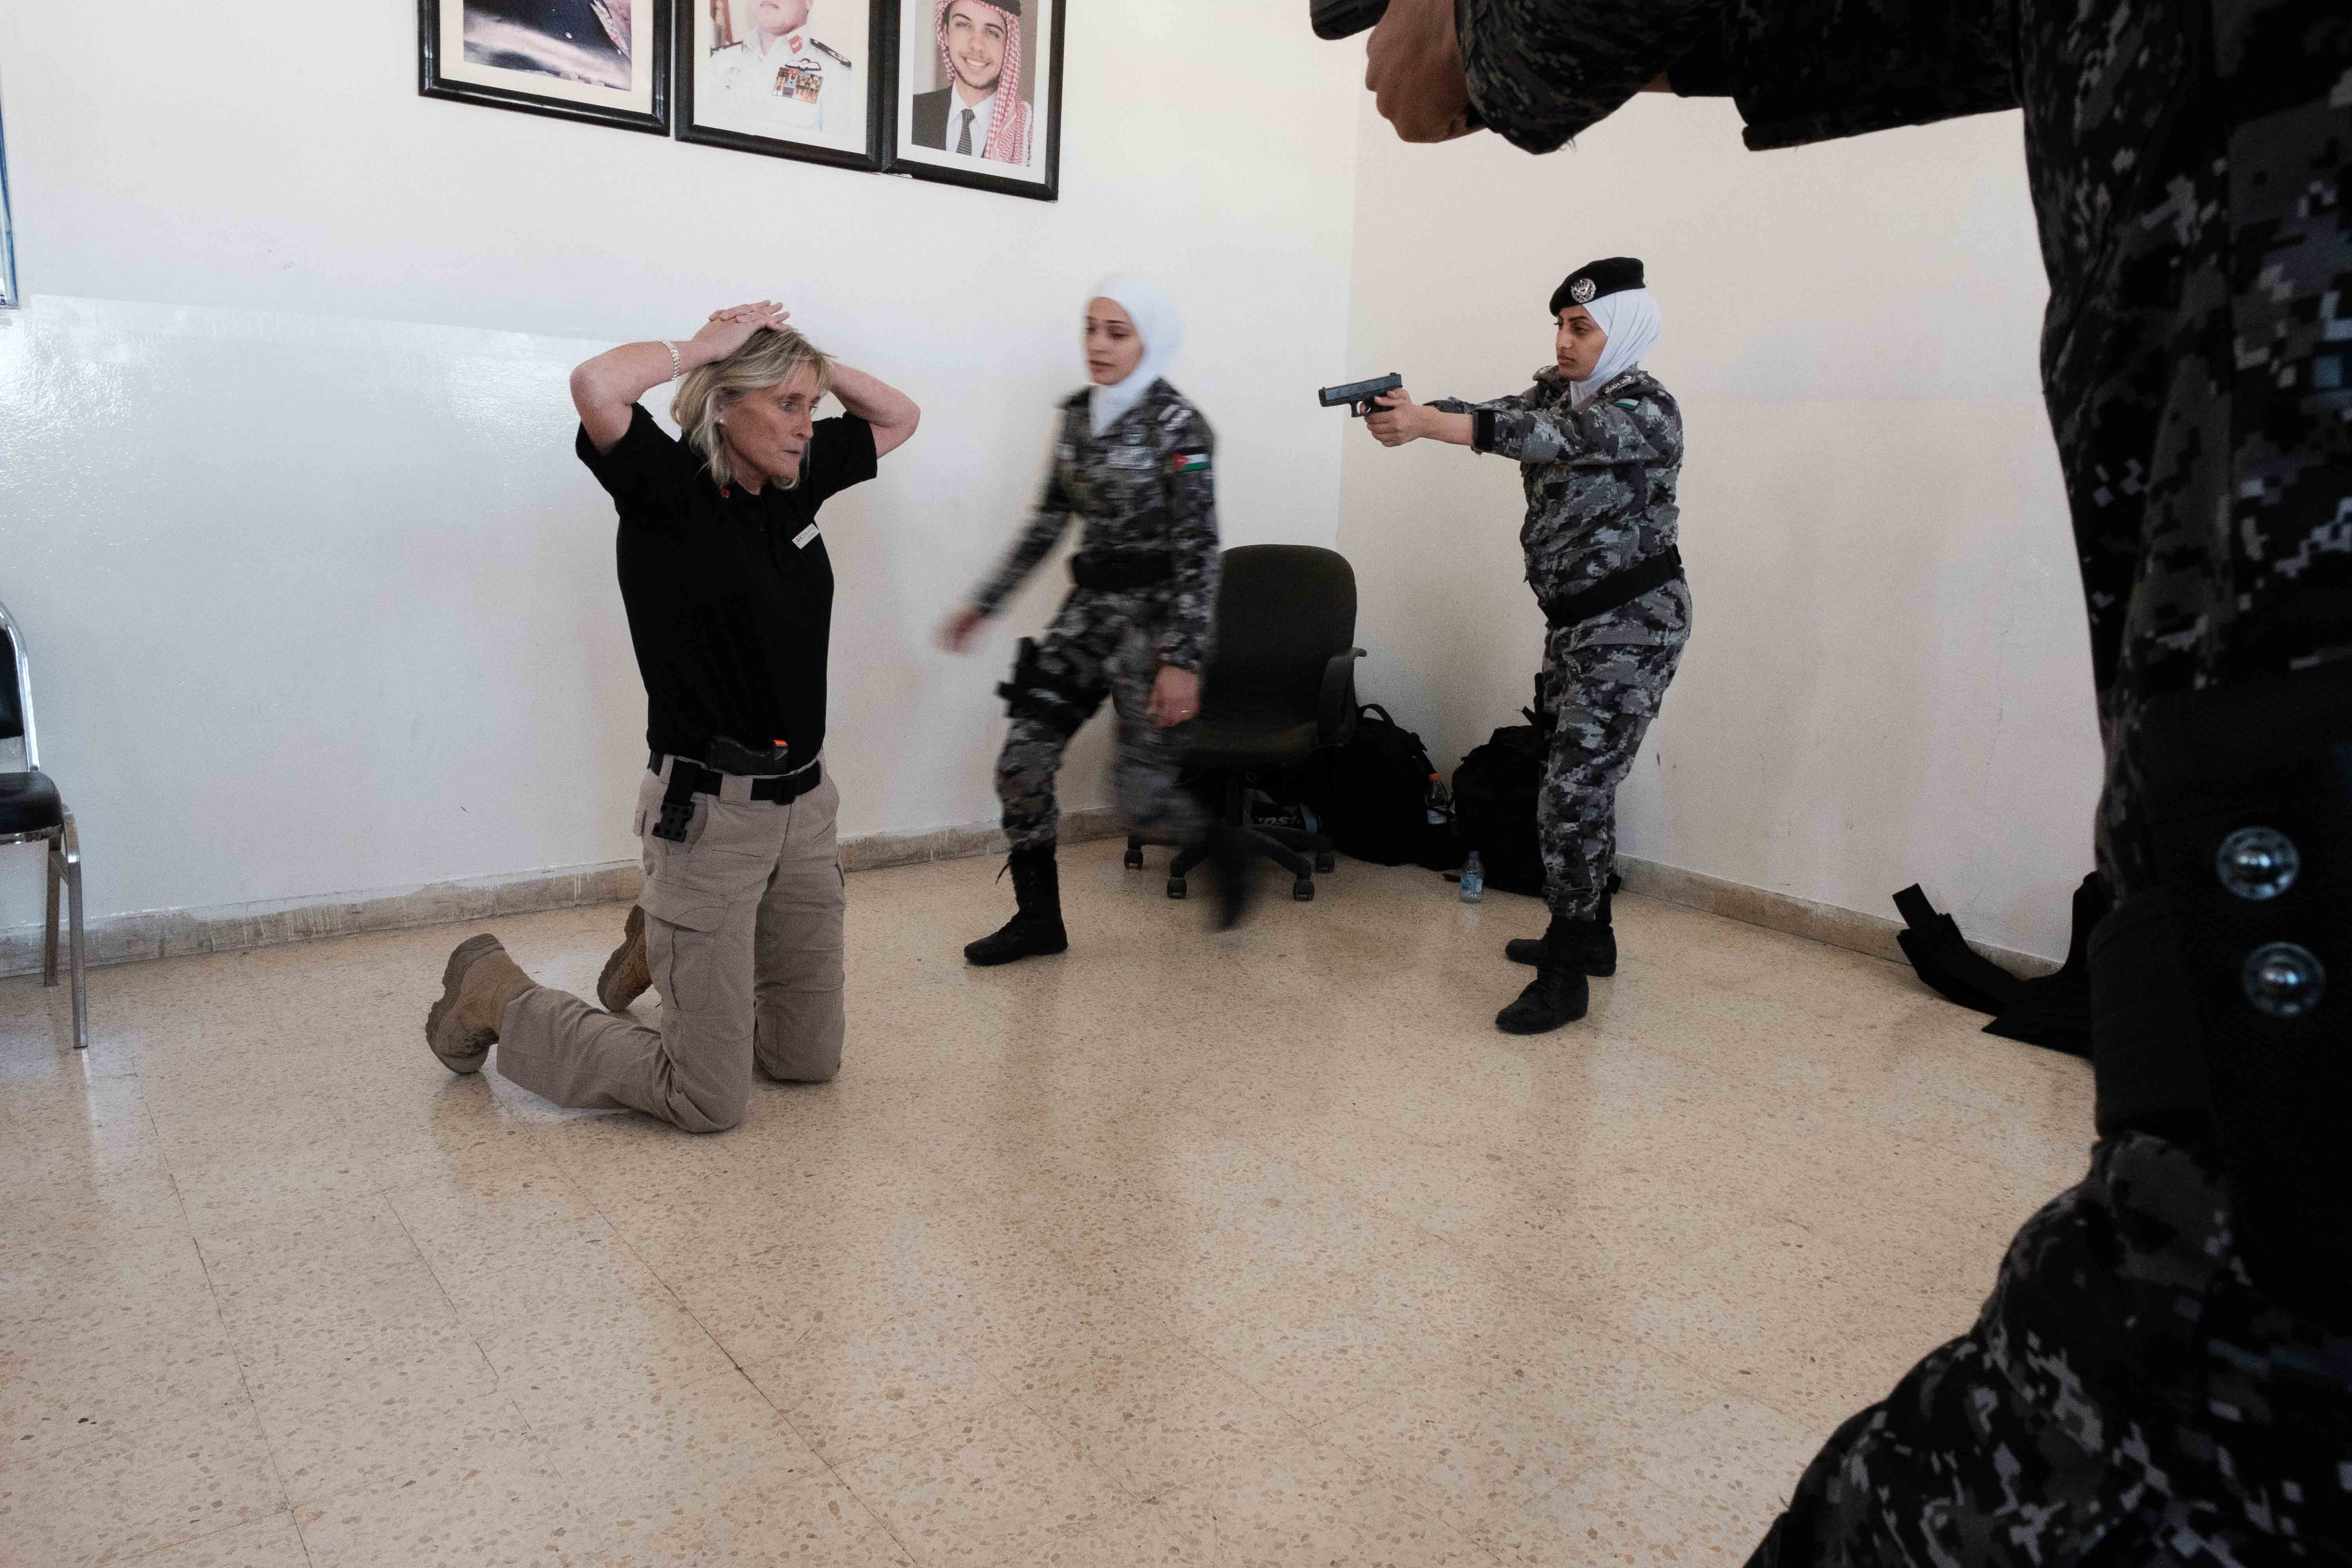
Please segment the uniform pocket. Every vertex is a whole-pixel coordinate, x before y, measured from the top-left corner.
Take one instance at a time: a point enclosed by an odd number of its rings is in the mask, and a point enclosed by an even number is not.
[[[648,917],[646,933],[648,969],[655,984],[668,1005],[688,1012],[708,1005],[716,993],[718,933],[729,912],[730,900],[718,894],[658,879],[647,882],[637,900]]]

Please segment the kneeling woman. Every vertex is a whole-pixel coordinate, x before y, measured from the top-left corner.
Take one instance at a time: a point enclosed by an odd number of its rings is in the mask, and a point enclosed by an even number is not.
[[[427,1044],[453,1072],[476,1072],[496,1043],[503,1076],[566,1107],[631,1107],[697,1132],[731,1128],[746,1114],[754,1068],[778,1081],[824,1081],[837,1071],[844,1040],[843,885],[835,838],[837,792],[822,760],[826,721],[826,656],[835,579],[815,518],[827,498],[875,476],[877,462],[914,433],[919,412],[900,392],[819,352],[765,301],[719,312],[689,340],[624,344],[576,367],[571,388],[582,421],[575,451],[615,502],[620,591],[647,698],[649,757],[635,811],[647,877],[622,954],[637,953],[635,990],[657,976],[664,1004],[657,1029],[534,984],[488,933],[457,947],[426,1023]],[[683,377],[671,408],[687,439],[667,436],[636,400],[656,386]],[[844,414],[819,421],[814,412],[829,391]]]
[[[1075,586],[1040,644],[1024,639],[1006,695],[1012,724],[995,771],[1018,911],[1003,929],[965,947],[968,962],[987,966],[1067,948],[1058,898],[1055,780],[1069,740],[1108,695],[1120,719],[1117,786],[1121,807],[1134,831],[1195,844],[1213,834],[1207,805],[1178,781],[1176,749],[1181,727],[1199,713],[1202,672],[1209,655],[1221,563],[1212,475],[1213,437],[1207,420],[1163,377],[1181,342],[1181,321],[1169,297],[1142,279],[1120,276],[1102,283],[1086,307],[1084,345],[1092,386],[1064,400],[1054,466],[1034,516],[998,569],[941,627],[941,644],[957,652],[1057,543],[1074,512],[1084,519],[1084,535],[1070,565]],[[1223,924],[1237,920],[1245,879],[1228,845],[1214,859]]]
[[[1607,890],[1615,854],[1614,797],[1675,670],[1690,629],[1691,601],[1678,555],[1676,489],[1685,440],[1676,401],[1637,363],[1659,336],[1659,317],[1636,258],[1600,259],[1570,275],[1550,299],[1556,358],[1524,393],[1483,403],[1415,405],[1400,390],[1367,420],[1372,435],[1390,447],[1425,437],[1512,458],[1520,463],[1528,510],[1520,535],[1528,576],[1549,622],[1539,700],[1554,727],[1537,810],[1551,921],[1543,941],[1511,942],[1508,956],[1538,966],[1536,977],[1496,1021],[1506,1033],[1543,1033],[1585,1015],[1589,976],[1613,973],[1616,954]]]

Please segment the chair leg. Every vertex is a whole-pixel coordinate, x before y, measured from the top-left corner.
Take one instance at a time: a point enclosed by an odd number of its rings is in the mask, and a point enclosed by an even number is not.
[[[84,921],[81,868],[77,830],[72,815],[66,813],[63,827],[64,874],[68,901],[70,934],[70,963],[75,1049],[83,1050],[88,1047],[88,1017],[85,960]]]
[[[46,913],[43,950],[43,981],[45,986],[53,987],[58,984],[57,964],[60,908],[59,903],[63,860],[61,834],[47,843]]]

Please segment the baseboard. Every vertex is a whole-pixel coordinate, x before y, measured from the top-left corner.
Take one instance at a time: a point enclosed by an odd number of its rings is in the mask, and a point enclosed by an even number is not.
[[[1895,933],[1905,929],[1902,922],[1620,854],[1616,863],[1626,891],[1906,964]],[[2061,965],[2046,957],[1973,941],[1969,944],[1982,955],[2021,976],[2032,977],[2053,973]]]
[[[85,923],[86,963],[92,966],[249,949],[353,934],[478,921],[521,913],[635,900],[643,882],[639,863],[634,860],[554,868],[405,888],[297,900],[110,915]],[[982,823],[908,834],[874,834],[843,840],[840,854],[845,869],[862,870],[1003,852],[1004,841],[995,823]],[[43,928],[36,923],[0,931],[0,976],[37,973],[41,965]],[[1062,839],[1075,843],[1123,834],[1116,809],[1093,808],[1064,812],[1058,831]]]

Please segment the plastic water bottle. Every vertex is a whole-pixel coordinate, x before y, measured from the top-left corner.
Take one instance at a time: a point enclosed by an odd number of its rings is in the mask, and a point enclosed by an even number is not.
[[[1484,886],[1483,865],[1478,852],[1474,849],[1467,856],[1460,876],[1460,898],[1464,903],[1476,903],[1482,901]]]

